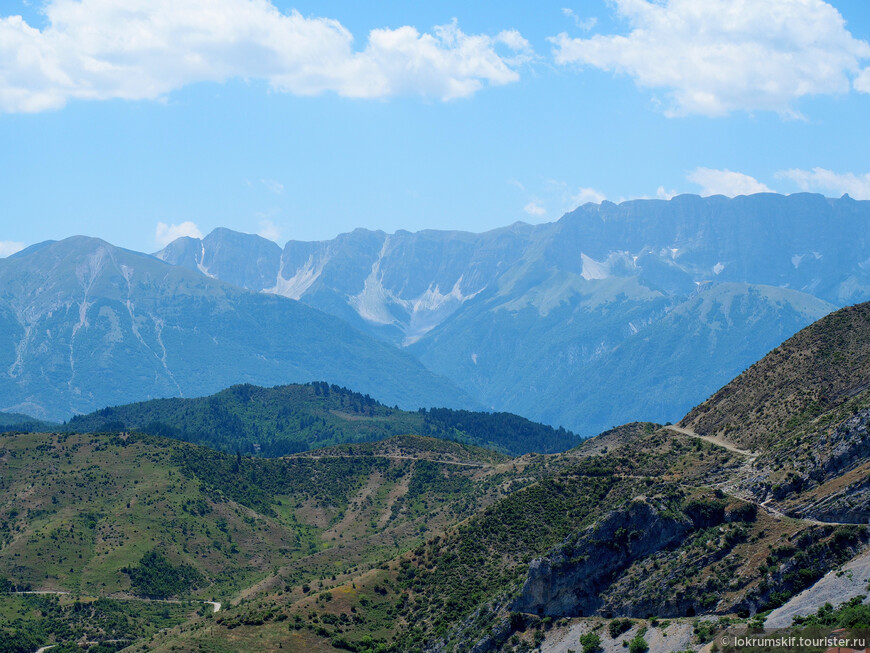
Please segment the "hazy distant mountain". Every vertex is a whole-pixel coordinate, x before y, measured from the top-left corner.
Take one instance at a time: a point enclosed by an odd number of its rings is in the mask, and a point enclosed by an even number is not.
[[[318,380],[344,385],[407,408],[433,405],[474,406],[476,402],[446,380],[433,375],[409,355],[361,333],[337,318],[286,298],[249,291],[92,238],[76,237],[37,245],[0,261],[0,410],[24,412],[41,418],[60,419],[108,405],[159,397],[204,395],[242,381],[267,385]]]
[[[406,347],[432,370],[449,378],[493,408],[511,411],[588,434],[630,419],[673,420],[794,332],[839,306],[870,299],[870,203],[808,194],[760,194],[734,198],[684,195],[670,199],[584,205],[553,223],[532,226],[521,223],[481,234],[439,231],[383,233],[359,229],[325,242],[288,242],[281,254],[273,244],[258,237],[218,230],[201,240],[180,239],[156,256],[257,290],[291,297],[337,316],[386,340]],[[668,373],[675,359],[683,362],[681,373]]]

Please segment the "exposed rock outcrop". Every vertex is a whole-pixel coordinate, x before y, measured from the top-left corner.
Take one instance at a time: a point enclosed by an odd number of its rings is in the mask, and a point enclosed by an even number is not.
[[[679,542],[694,526],[689,517],[661,509],[645,499],[636,499],[626,509],[609,513],[600,521],[579,534],[571,537],[549,554],[532,562],[520,596],[513,605],[516,611],[554,616],[584,616],[595,612],[603,605],[599,595],[615,578],[618,574],[636,560]]]

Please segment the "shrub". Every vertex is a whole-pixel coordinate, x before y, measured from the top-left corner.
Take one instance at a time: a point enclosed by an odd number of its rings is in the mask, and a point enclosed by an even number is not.
[[[632,628],[633,622],[629,619],[613,619],[608,626],[608,631],[612,639],[615,639]]]
[[[640,633],[630,641],[629,646],[629,653],[645,653],[648,651],[649,647],[646,641],[642,635]]]
[[[583,653],[599,653],[603,650],[601,646],[601,638],[595,633],[591,632],[583,635],[579,638],[579,642],[582,647]]]

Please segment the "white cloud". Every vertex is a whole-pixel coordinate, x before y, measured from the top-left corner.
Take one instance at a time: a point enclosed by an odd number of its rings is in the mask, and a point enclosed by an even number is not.
[[[863,69],[854,80],[853,85],[856,90],[863,93],[870,93],[870,67]]]
[[[561,211],[570,211],[585,203],[599,203],[606,200],[606,196],[602,193],[593,188],[587,187],[579,187],[575,192],[572,185],[565,181],[553,179],[548,179],[546,182],[546,189],[549,194],[557,197],[562,206]]]
[[[852,173],[838,173],[816,166],[812,171],[793,169],[776,173],[777,178],[789,179],[797,184],[804,191],[828,192],[838,196],[847,193],[854,199],[865,200],[870,200],[870,173],[859,175]]]
[[[700,194],[704,196],[717,195],[724,195],[730,197],[767,192],[775,192],[751,176],[741,173],[728,170],[721,170],[699,167],[687,175],[687,180],[702,187]]]
[[[667,191],[664,186],[659,186],[656,192],[656,199],[670,200],[679,193],[675,190]]]
[[[0,241],[0,258],[4,258],[9,256],[25,248],[25,244],[24,243],[12,241]]]
[[[524,210],[528,215],[538,217],[543,217],[546,213],[546,209],[538,203],[534,201],[528,203],[524,206]]]
[[[562,8],[562,14],[570,19],[574,22],[575,26],[584,31],[588,31],[595,27],[597,23],[597,18],[593,17],[581,18],[576,12],[569,8]]]
[[[348,97],[383,97],[398,94],[414,94],[446,100],[471,95],[485,85],[507,84],[519,78],[516,68],[534,57],[531,46],[517,31],[505,31],[493,36],[464,34],[454,22],[422,34],[411,26],[372,30],[363,50],[353,49],[353,35],[335,19],[304,17],[296,11],[284,14],[267,0],[48,0],[43,10],[47,26],[43,31],[29,26],[21,16],[0,17],[0,112],[33,112],[62,107],[69,99],[161,99],[174,90],[195,82],[221,82],[234,78],[266,80],[274,90],[301,95],[314,95],[330,91]]]
[[[187,221],[180,224],[176,224],[168,225],[162,222],[158,222],[155,231],[155,240],[160,247],[164,247],[176,239],[182,237],[202,238],[203,236],[196,224],[190,221]]]
[[[571,196],[572,203],[576,205],[582,205],[589,202],[596,203],[600,203],[606,200],[606,196],[602,193],[592,188],[580,188],[577,193]]]
[[[672,102],[667,115],[701,114],[715,117],[737,110],[770,110],[797,116],[791,105],[794,100],[809,95],[846,93],[850,90],[852,77],[856,75],[855,89],[870,91],[870,73],[860,71],[862,59],[870,59],[870,43],[852,37],[837,9],[822,0],[612,0],[618,12],[633,28],[627,35],[595,35],[589,38],[571,38],[564,33],[550,39],[554,46],[554,58],[559,65],[580,64],[631,76],[640,87],[667,90]]]
[[[277,226],[270,220],[261,220],[259,224],[261,229],[256,234],[262,237],[276,242],[280,244],[279,240],[280,240],[282,232],[281,228]]]
[[[284,190],[284,185],[276,180],[270,179],[260,179],[261,183],[271,192],[277,195],[283,194]]]

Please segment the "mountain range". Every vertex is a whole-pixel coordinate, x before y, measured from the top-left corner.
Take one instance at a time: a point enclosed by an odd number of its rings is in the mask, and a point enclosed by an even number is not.
[[[74,237],[62,241],[41,243],[0,261],[0,394],[3,410],[58,421],[102,407],[157,397],[202,396],[242,382],[270,385],[292,382],[323,381],[351,387],[390,403],[413,409],[430,404],[472,408],[478,403],[450,382],[428,371],[409,354],[358,331],[340,319],[285,297],[249,291],[143,254],[115,247],[96,238]]]
[[[0,410],[60,421],[104,407],[157,398],[204,396],[241,382],[259,385],[318,382],[343,386],[404,410],[436,406],[509,412],[588,436],[629,420],[674,421],[783,340],[838,307],[870,298],[870,259],[866,259],[870,203],[805,194],[762,194],[732,198],[679,196],[673,199],[587,204],[549,224],[517,224],[480,234],[433,230],[390,234],[359,229],[325,242],[288,242],[284,248],[258,236],[218,229],[202,239],[180,238],[152,256],[118,248],[97,239],[81,237],[38,244],[0,262]]]
[[[261,238],[219,229],[201,239],[181,238],[155,254],[163,260],[258,291],[290,297],[344,319],[357,328],[404,349],[492,409],[505,410],[589,435],[631,419],[674,420],[789,336],[835,308],[870,298],[870,261],[866,257],[870,220],[870,203],[808,194],[760,194],[733,198],[683,195],[672,199],[586,204],[555,222],[533,226],[521,223],[481,234],[451,231],[385,232],[358,229],[326,242],[288,242],[283,249]]]

